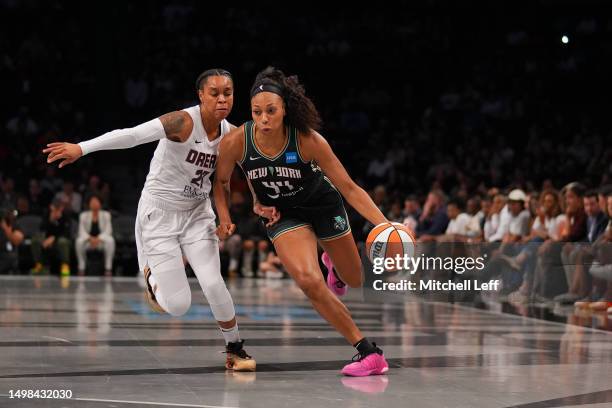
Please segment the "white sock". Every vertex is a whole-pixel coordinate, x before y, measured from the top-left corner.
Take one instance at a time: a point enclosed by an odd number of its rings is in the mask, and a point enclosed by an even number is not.
[[[231,342],[233,343],[238,342],[240,341],[240,337],[238,328],[238,324],[237,324],[233,327],[228,329],[222,328],[220,328],[220,329],[225,340],[226,344]]]

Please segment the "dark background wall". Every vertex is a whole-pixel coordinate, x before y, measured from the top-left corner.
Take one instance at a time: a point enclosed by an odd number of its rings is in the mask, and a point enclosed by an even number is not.
[[[611,173],[610,82],[612,42],[612,19],[600,1],[468,2],[413,1],[366,8],[347,5],[296,3],[287,8],[259,3],[252,10],[221,2],[180,1],[168,2],[48,2],[0,0],[0,174],[16,179],[16,190],[26,191],[30,178],[43,178],[48,170],[39,151],[46,142],[57,140],[80,141],[119,127],[128,127],[157,116],[195,103],[194,79],[203,69],[223,66],[235,75],[236,101],[230,120],[238,125],[249,119],[248,90],[257,71],[273,64],[289,74],[298,74],[325,119],[324,133],[352,175],[369,188],[381,182],[399,197],[411,193],[423,194],[436,183],[452,194],[458,187],[472,192],[490,186],[538,189],[547,178],[558,188],[575,179],[594,187],[609,182]],[[79,183],[95,172],[111,183],[112,190],[139,194],[154,145],[127,151],[97,153],[56,174]],[[367,168],[375,157],[393,162],[393,170],[382,181],[368,175]],[[117,210],[132,212],[133,200],[114,199]],[[560,42],[563,35],[570,37],[567,45]]]

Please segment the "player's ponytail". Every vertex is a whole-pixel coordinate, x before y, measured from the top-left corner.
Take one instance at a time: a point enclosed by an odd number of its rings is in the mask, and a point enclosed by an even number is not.
[[[283,98],[286,110],[285,123],[296,128],[301,132],[306,133],[310,130],[319,130],[321,127],[322,120],[314,104],[305,94],[304,87],[300,83],[297,76],[285,76],[283,72],[273,67],[267,67],[257,75],[251,90],[251,98],[260,92],[265,91],[276,93]]]

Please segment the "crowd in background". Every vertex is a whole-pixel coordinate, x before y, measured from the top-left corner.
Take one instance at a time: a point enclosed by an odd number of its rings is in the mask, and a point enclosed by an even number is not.
[[[604,284],[591,282],[605,262],[595,244],[610,234],[577,229],[576,217],[589,226],[594,213],[607,223],[606,186],[612,183],[612,129],[609,123],[612,21],[597,9],[597,2],[575,14],[570,1],[567,15],[555,14],[544,20],[534,17],[552,6],[536,0],[520,16],[499,10],[482,20],[480,7],[467,5],[459,11],[439,1],[399,4],[396,11],[332,7],[323,15],[307,9],[286,19],[283,10],[274,7],[251,10],[186,1],[173,1],[161,7],[147,7],[133,0],[114,5],[23,2],[4,0],[0,2],[0,82],[5,97],[0,101],[0,206],[3,220],[0,235],[2,270],[20,272],[45,270],[48,257],[58,273],[86,273],[86,261],[97,259],[99,274],[115,274],[119,260],[107,256],[133,244],[128,233],[112,226],[130,224],[155,144],[126,151],[101,152],[60,170],[47,165],[41,151],[47,142],[59,140],[83,141],[115,128],[132,126],[169,111],[196,104],[193,81],[202,70],[220,65],[234,73],[237,100],[230,120],[238,125],[250,118],[247,91],[256,72],[269,64],[299,75],[324,118],[323,133],[353,178],[368,191],[390,219],[407,223],[424,243],[458,239],[501,244],[490,248],[492,270],[502,270],[510,299],[552,298],[567,292],[566,302],[605,296]],[[233,183],[232,209],[239,233],[222,247],[227,271],[247,276],[284,274],[251,210],[250,195],[242,177],[237,173]],[[352,228],[357,242],[363,242],[369,226],[352,211]],[[575,271],[565,271],[564,287],[545,266],[555,264],[564,268],[571,262]],[[597,192],[599,213],[590,204]],[[133,274],[133,261],[122,273]],[[99,21],[113,21],[112,31]]]
[[[473,267],[460,276],[485,282],[498,277],[502,285],[498,298],[519,304],[546,303],[574,304],[578,307],[604,311],[611,307],[612,291],[612,191],[612,185],[607,185],[595,190],[589,190],[581,183],[571,182],[558,191],[547,183],[541,191],[524,191],[518,187],[506,192],[494,187],[482,195],[470,196],[467,201],[460,197],[447,198],[442,190],[434,189],[428,195],[423,208],[415,197],[408,197],[401,206],[399,201],[389,207],[388,218],[412,228],[416,233],[418,254],[439,256],[486,258],[484,269]],[[372,226],[367,224],[364,233]]]

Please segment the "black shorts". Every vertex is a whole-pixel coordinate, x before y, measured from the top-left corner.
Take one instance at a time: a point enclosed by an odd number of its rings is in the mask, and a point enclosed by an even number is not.
[[[340,194],[331,184],[323,182],[324,188],[311,199],[304,206],[279,209],[281,216],[280,220],[272,226],[266,228],[269,239],[273,242],[284,233],[304,227],[310,227],[314,232],[317,238],[322,241],[334,239],[349,234],[351,230],[347,214]],[[267,221],[262,219],[264,226]]]

